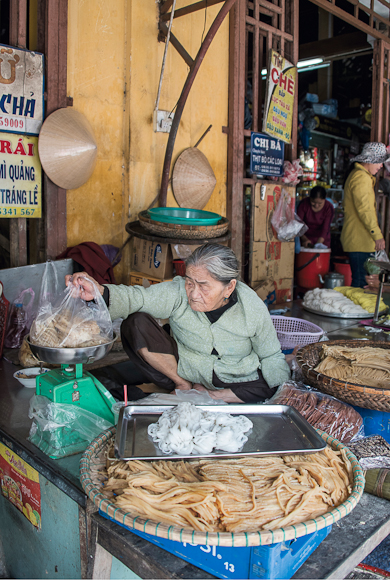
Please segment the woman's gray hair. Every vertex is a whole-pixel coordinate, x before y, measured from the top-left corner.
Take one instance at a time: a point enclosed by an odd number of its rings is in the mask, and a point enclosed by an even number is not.
[[[240,275],[238,258],[230,248],[214,243],[206,243],[195,250],[185,261],[187,269],[189,266],[200,267],[205,267],[211,276],[215,279],[226,285],[233,279],[239,279]]]

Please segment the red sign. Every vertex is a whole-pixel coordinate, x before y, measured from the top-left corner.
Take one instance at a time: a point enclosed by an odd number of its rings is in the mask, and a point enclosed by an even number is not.
[[[7,447],[0,442],[0,474],[1,494],[20,510],[23,514],[38,530],[41,526],[41,498],[39,478],[38,472]]]

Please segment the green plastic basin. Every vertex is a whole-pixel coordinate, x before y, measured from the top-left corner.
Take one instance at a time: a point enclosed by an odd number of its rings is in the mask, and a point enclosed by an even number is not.
[[[220,221],[221,217],[220,215],[215,213],[201,210],[184,208],[163,207],[148,209],[148,215],[152,220],[164,223],[182,224],[202,226],[209,225],[215,225]]]

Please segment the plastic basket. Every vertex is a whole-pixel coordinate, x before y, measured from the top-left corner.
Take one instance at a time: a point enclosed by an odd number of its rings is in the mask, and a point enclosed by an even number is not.
[[[312,323],[302,319],[280,316],[271,316],[282,350],[288,349],[292,349],[296,346],[303,346],[312,343],[318,342],[324,333],[323,329]]]

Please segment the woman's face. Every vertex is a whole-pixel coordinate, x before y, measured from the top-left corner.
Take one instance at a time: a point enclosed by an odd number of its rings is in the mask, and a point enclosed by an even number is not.
[[[227,286],[216,280],[211,276],[205,267],[188,266],[186,270],[185,285],[186,292],[189,304],[194,311],[207,312],[217,309],[228,302],[224,299],[229,297],[233,291],[236,285],[236,279],[232,280]]]
[[[310,204],[313,211],[314,212],[316,213],[322,210],[325,204],[325,201],[327,200],[320,198],[316,198],[314,199],[310,198]]]
[[[377,164],[371,163],[367,163],[365,164],[364,164],[366,168],[372,175],[376,175],[381,168],[383,164],[381,163],[375,163]]]

